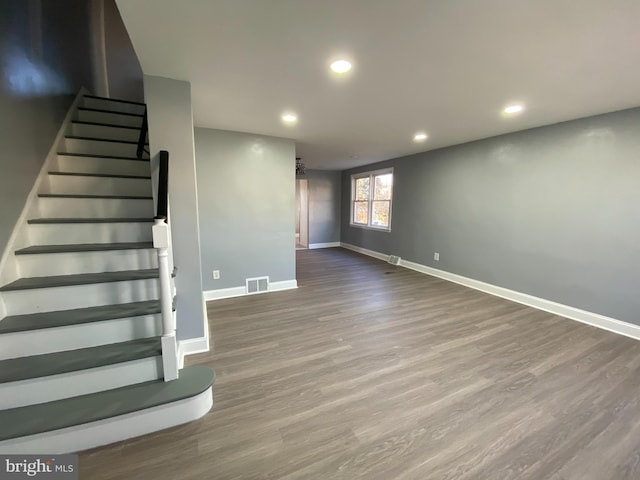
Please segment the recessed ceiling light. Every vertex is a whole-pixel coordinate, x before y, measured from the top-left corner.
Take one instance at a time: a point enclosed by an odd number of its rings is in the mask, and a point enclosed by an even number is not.
[[[524,110],[524,106],[520,104],[514,104],[512,105],[508,105],[508,106],[504,108],[504,113],[509,114],[513,114],[522,112]]]
[[[349,61],[345,60],[337,60],[333,62],[332,62],[330,66],[331,70],[336,73],[342,74],[347,72],[352,68],[352,64]]]
[[[428,137],[428,135],[427,134],[423,132],[419,132],[414,135],[414,141],[419,142],[425,141]]]
[[[282,120],[287,123],[293,123],[297,122],[297,115],[296,115],[293,113],[286,113],[281,116],[281,118]]]

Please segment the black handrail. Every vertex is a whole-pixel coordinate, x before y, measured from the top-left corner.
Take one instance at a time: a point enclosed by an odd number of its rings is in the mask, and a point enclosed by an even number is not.
[[[137,159],[141,159],[145,150],[145,145],[147,137],[148,129],[147,109],[145,108],[141,128],[138,141],[137,152]]]
[[[159,153],[159,164],[158,187],[156,218],[163,218],[168,224],[168,191],[169,157],[169,152],[162,149]]]

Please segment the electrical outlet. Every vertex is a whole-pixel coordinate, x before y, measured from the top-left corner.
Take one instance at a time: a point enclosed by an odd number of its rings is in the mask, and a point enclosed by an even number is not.
[[[439,261],[439,259],[440,257],[438,252],[434,252],[434,259],[435,261]]]
[[[220,279],[220,271],[218,270],[213,270],[213,279],[216,280]]]

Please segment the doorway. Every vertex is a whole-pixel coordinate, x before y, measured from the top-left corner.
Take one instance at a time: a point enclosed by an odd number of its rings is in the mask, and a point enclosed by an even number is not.
[[[308,179],[296,179],[296,249],[307,249],[309,245],[308,224]]]

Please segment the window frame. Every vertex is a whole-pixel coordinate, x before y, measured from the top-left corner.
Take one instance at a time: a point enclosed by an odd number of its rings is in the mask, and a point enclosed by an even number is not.
[[[350,212],[350,226],[367,229],[386,232],[390,232],[391,230],[393,199],[394,187],[394,167],[356,173],[351,175],[351,189]],[[354,222],[354,215],[356,199],[356,189],[355,187],[357,179],[369,178],[369,193],[367,201],[368,209],[368,215],[367,224]],[[390,200],[374,200],[375,190],[375,176],[390,174],[392,175]],[[389,201],[389,219],[388,226],[380,226],[372,224],[373,206],[374,201]]]

